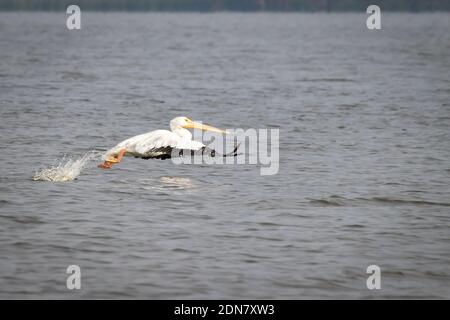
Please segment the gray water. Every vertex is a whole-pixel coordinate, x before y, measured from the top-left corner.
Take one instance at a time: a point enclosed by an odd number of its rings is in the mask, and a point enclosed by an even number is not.
[[[192,14],[82,13],[82,30],[67,31],[64,13],[0,13],[0,298],[148,298],[152,299],[243,298],[369,298],[450,298],[450,14],[382,14],[382,31],[369,31],[366,27],[366,14]],[[176,165],[169,161],[127,158],[109,171],[99,170],[93,160],[74,181],[56,183],[31,180],[36,172],[68,157],[75,160],[91,150],[104,150],[131,136],[156,129],[165,129],[174,116],[187,116],[223,128],[280,128],[280,168],[277,175],[261,176],[258,165]],[[66,289],[66,267],[73,264],[81,267],[81,290]],[[381,290],[366,289],[366,268],[373,263],[381,268]]]

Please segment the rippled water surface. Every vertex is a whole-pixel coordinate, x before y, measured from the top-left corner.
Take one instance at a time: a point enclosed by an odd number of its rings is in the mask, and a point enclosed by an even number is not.
[[[365,24],[366,14],[169,14],[83,13],[81,31],[67,31],[64,13],[0,13],[0,298],[280,298],[450,298],[450,26],[450,14],[383,14],[382,31],[367,31]],[[277,175],[261,176],[257,165],[210,166],[204,165],[176,165],[169,161],[127,158],[108,172],[97,169],[94,161],[83,162],[76,180],[65,182],[35,181],[31,178],[40,170],[72,164],[91,151],[109,148],[128,136],[167,127],[170,119],[181,114],[224,128],[280,128],[280,169]],[[75,292],[66,289],[66,267],[72,264],[81,266],[82,289]],[[366,267],[372,264],[381,266],[382,290],[366,289]]]

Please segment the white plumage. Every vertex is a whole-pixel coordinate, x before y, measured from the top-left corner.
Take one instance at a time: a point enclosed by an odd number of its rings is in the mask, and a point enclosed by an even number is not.
[[[195,141],[183,136],[181,136],[176,133],[166,130],[157,130],[132,137],[121,142],[119,144],[112,148],[105,154],[104,159],[105,160],[110,156],[117,155],[119,151],[125,148],[126,150],[126,155],[141,157],[148,157],[157,156],[163,152],[157,150],[159,149],[168,147],[180,149],[187,149],[196,151],[205,146],[203,143]],[[186,130],[190,134],[190,131]]]
[[[224,131],[210,126],[195,122],[186,117],[178,117],[170,120],[170,127],[171,131],[165,130],[157,130],[132,137],[121,142],[106,152],[103,157],[104,163],[98,166],[102,168],[110,168],[112,164],[120,162],[123,156],[131,156],[145,158],[157,158],[163,156],[168,156],[173,149],[192,150],[197,151],[205,147],[203,143],[192,140],[192,134],[188,129],[197,129],[222,133],[228,133]]]

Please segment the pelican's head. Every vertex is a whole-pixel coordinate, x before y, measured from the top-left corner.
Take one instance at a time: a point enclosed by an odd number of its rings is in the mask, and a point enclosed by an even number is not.
[[[170,121],[170,127],[172,131],[173,131],[180,128],[189,129],[199,129],[199,130],[215,132],[220,133],[229,133],[225,131],[208,125],[193,121],[193,120],[187,117],[176,117]]]

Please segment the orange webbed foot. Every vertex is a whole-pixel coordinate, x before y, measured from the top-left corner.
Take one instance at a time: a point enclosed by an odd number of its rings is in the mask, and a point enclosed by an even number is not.
[[[103,163],[98,165],[99,168],[105,169],[109,169],[111,168],[113,163],[109,162],[110,161],[106,161]]]

